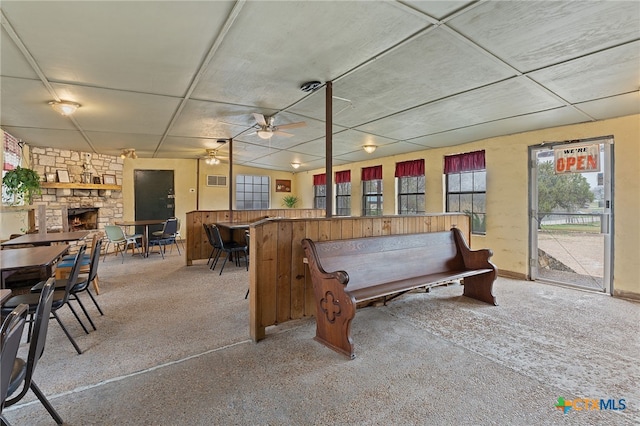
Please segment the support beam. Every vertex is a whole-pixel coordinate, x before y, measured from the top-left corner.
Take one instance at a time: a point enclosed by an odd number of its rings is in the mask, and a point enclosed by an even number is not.
[[[333,183],[332,160],[332,91],[332,81],[327,82],[325,87],[326,93],[326,128],[325,132],[326,146],[326,212],[326,218],[332,217],[333,193]]]
[[[233,180],[233,138],[229,138],[229,184],[228,199],[229,217],[229,221],[233,222],[233,187],[234,189]]]

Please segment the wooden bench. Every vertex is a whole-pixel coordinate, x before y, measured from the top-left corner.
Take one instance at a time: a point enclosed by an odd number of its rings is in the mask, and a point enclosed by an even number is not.
[[[302,242],[313,284],[316,307],[316,340],[337,351],[355,359],[354,347],[350,334],[351,321],[355,315],[356,303],[400,294],[418,288],[464,279],[464,295],[497,306],[496,300],[492,293],[492,287],[497,275],[497,268],[489,260],[493,252],[487,249],[471,251],[459,229],[454,228],[444,232],[396,235],[316,242],[306,238]]]

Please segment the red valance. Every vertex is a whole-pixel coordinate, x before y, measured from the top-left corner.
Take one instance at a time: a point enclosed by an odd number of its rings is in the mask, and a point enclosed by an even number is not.
[[[482,170],[486,168],[485,163],[485,151],[483,150],[478,151],[447,156],[444,157],[444,174],[478,170]]]
[[[381,180],[382,178],[382,165],[377,165],[379,166],[368,167],[362,168],[362,172],[361,179],[362,181]]]
[[[396,177],[423,176],[425,175],[425,162],[423,158],[418,160],[414,160],[396,163],[395,176]]]
[[[345,170],[347,171],[341,171],[335,172],[335,183],[338,184],[343,183],[347,183],[351,182],[351,175],[350,170]]]
[[[326,185],[326,174],[323,173],[323,174],[314,175],[313,178],[313,184],[317,186],[324,185]]]

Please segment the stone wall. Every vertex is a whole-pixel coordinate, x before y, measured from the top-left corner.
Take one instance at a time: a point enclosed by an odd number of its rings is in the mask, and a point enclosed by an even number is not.
[[[60,207],[65,206],[69,208],[95,207],[99,208],[98,229],[104,229],[104,225],[123,219],[123,207],[122,192],[114,190],[95,189],[43,188],[41,197],[34,197],[33,204],[47,204],[47,227],[48,231],[62,229],[62,216]],[[40,147],[31,147],[31,166],[44,179],[47,175],[56,174],[57,170],[67,170],[71,181],[75,183],[81,183],[83,174],[87,171],[100,178],[105,174],[115,175],[117,184],[122,185],[123,164],[124,160],[117,156],[110,156],[98,154]]]

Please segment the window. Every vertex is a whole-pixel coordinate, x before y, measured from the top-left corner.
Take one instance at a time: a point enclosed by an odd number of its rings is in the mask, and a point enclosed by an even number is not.
[[[396,163],[396,169],[395,176],[397,179],[398,203],[398,214],[405,215],[418,214],[425,213],[425,184],[424,159]]]
[[[336,216],[351,216],[351,177],[350,170],[337,172],[335,173],[336,191]]]
[[[472,233],[481,234],[486,234],[486,174],[484,158],[484,150],[476,152],[445,157],[446,186],[447,190],[446,207],[447,212],[463,212],[471,217]],[[457,157],[448,162],[448,157]]]
[[[269,176],[264,176],[238,175],[236,178],[236,208],[239,210],[252,210],[269,209],[269,197],[270,193]]]
[[[324,174],[313,175],[314,185],[314,209],[326,209],[326,175]]]
[[[23,143],[13,136],[6,132],[4,132],[3,151],[3,162],[2,177],[4,178],[6,172],[15,169],[21,165],[22,155],[22,149]],[[6,194],[4,185],[2,188],[2,204],[10,204],[15,201],[14,197]]]
[[[382,215],[383,209],[383,195],[382,172],[382,166],[366,167],[362,169],[363,197],[363,216],[378,216]]]

